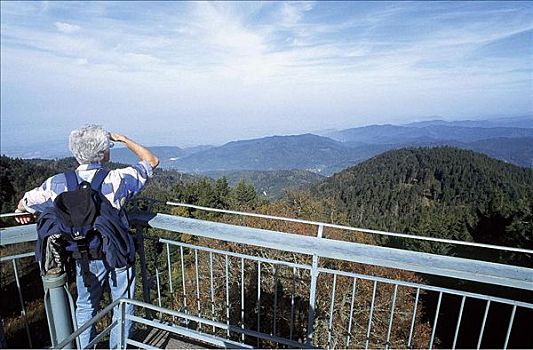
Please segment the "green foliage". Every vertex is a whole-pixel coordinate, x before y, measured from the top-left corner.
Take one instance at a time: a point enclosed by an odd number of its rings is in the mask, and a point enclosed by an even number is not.
[[[18,202],[26,191],[39,186],[49,177],[55,174],[66,170],[75,162],[74,158],[67,158],[59,161],[49,160],[30,160],[14,159],[4,156],[0,156],[0,212],[4,213],[14,211]]]
[[[233,206],[236,207],[246,209],[253,209],[257,202],[257,195],[254,187],[252,183],[248,183],[242,178],[234,189],[231,194],[231,198]]]
[[[396,150],[385,153],[339,173],[312,188],[313,197],[329,202],[330,208],[343,212],[347,215],[350,225],[396,232],[407,232],[436,237],[467,241],[474,241],[522,247],[531,246],[533,194],[533,170],[510,165],[473,152],[447,147],[435,148],[416,148]],[[408,243],[404,240],[382,240],[386,244],[442,253],[450,252],[449,246]]]
[[[242,179],[253,184],[259,196],[272,200],[278,199],[282,197],[284,191],[291,189],[299,189],[317,183],[325,178],[324,176],[307,170],[266,170],[262,171],[254,170],[242,170],[240,171],[216,171],[204,173],[214,179],[225,177],[230,186],[235,187]]]
[[[242,180],[232,189],[229,185],[226,178],[223,177],[214,182],[208,178],[202,178],[194,182],[180,183],[175,187],[173,192],[175,200],[185,203],[207,207],[223,209],[250,210],[254,208],[258,205],[259,201],[258,197],[252,184]]]
[[[229,199],[229,195],[231,190],[227,181],[226,177],[222,177],[216,180],[214,191],[214,195],[215,199],[213,205],[214,208],[222,209],[228,207]]]

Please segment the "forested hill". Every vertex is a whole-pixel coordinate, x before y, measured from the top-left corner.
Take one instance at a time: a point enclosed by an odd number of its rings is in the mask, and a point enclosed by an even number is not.
[[[466,240],[482,241],[513,246],[531,246],[533,227],[533,170],[508,164],[478,153],[449,147],[433,148],[409,148],[387,152],[338,173],[313,187],[312,192],[315,198],[326,200],[335,208],[345,213],[351,225],[356,226]]]

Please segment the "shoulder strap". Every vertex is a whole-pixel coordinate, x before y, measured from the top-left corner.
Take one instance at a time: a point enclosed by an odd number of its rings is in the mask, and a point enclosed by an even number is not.
[[[77,189],[78,183],[77,175],[76,175],[75,171],[71,170],[64,173],[67,183],[67,191],[73,191]]]
[[[101,169],[98,169],[91,182],[91,188],[99,193],[103,182],[105,178],[108,174],[109,172],[110,171],[104,168],[99,168]]]

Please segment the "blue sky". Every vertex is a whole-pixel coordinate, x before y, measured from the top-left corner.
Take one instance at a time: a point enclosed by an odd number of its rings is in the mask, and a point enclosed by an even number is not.
[[[193,2],[46,2],[1,2],[1,126],[2,146],[64,140],[70,130],[86,123],[99,123],[111,130],[124,133],[151,145],[177,145],[216,144],[231,140],[379,123],[397,123],[439,116],[449,119],[516,116],[533,113],[533,2],[255,2],[223,3]]]

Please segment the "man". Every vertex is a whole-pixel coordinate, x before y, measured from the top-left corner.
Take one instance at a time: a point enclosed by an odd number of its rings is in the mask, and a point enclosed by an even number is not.
[[[109,171],[102,184],[101,192],[114,208],[121,210],[127,201],[139,193],[152,173],[159,163],[159,159],[146,148],[132,140],[120,134],[107,132],[101,126],[89,125],[71,132],[69,139],[69,146],[70,150],[80,165],[76,170],[77,182],[84,181],[90,182],[96,173],[110,158],[110,149],[113,145],[112,141],[122,143],[141,159],[138,163],[130,167]],[[133,298],[135,287],[134,265],[114,269],[107,267],[103,259],[89,260],[89,271],[97,278],[91,278],[88,283],[82,276],[80,262],[76,259],[76,281],[78,296],[76,303],[76,315],[78,328],[96,315],[100,301],[104,282],[108,279],[113,300],[123,297]],[[67,191],[67,181],[64,174],[57,174],[44,182],[40,187],[27,192],[19,202],[17,212],[26,211],[32,214],[53,206],[54,199],[60,194]],[[84,348],[96,336],[94,325],[80,335],[80,345]],[[118,327],[114,327],[110,336],[110,348],[116,348],[119,342],[119,336]],[[18,217],[17,221],[23,224],[30,223],[32,215]],[[125,330],[127,337],[131,329],[131,321],[126,321]],[[118,319],[119,310],[117,306],[113,311],[113,320]],[[133,314],[133,305],[127,305],[126,313]],[[128,223],[124,215],[121,219]]]

